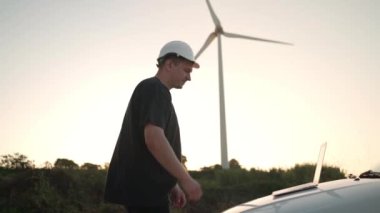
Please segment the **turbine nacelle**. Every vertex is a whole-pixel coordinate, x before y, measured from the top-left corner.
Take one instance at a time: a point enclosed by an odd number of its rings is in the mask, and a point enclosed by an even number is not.
[[[224,34],[224,31],[222,27],[220,26],[216,26],[215,29],[214,33],[215,32],[217,34]]]

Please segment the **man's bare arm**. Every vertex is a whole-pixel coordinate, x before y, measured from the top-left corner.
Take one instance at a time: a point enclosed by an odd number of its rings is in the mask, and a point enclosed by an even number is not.
[[[176,156],[165,135],[163,129],[157,126],[151,124],[147,124],[144,129],[145,142],[148,149],[159,163],[172,175],[177,179],[180,185],[184,190],[187,195],[189,200],[195,201],[199,199],[202,195],[202,191],[199,184],[190,176]]]

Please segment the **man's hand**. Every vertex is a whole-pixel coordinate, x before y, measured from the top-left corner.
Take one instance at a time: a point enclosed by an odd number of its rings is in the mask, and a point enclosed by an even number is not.
[[[202,190],[200,184],[190,176],[187,176],[189,177],[183,180],[179,180],[179,183],[181,187],[184,191],[187,197],[187,198],[190,202],[194,202],[199,200],[201,198],[202,194]]]
[[[186,205],[187,199],[186,201],[186,196],[180,187],[179,187],[177,183],[173,188],[170,193],[170,199],[171,203],[174,208],[182,208]]]

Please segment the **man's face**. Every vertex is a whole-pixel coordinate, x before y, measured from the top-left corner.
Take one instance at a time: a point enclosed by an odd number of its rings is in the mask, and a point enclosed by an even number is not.
[[[186,82],[191,80],[191,76],[190,76],[192,71],[193,65],[191,62],[184,60],[182,60],[177,63],[173,63],[172,66],[173,66],[172,69],[171,77],[172,81],[172,87],[177,89],[181,89]]]

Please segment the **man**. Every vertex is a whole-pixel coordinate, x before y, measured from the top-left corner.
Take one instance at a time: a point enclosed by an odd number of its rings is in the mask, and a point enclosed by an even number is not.
[[[171,99],[170,89],[174,88],[181,89],[186,82],[191,80],[190,74],[193,68],[199,68],[199,64],[195,62],[193,52],[189,45],[181,41],[171,41],[162,47],[159,54],[157,66],[158,70],[156,76],[144,80],[138,84],[133,93],[128,106],[119,136],[108,171],[105,192],[105,200],[111,202],[125,205],[129,213],[140,212],[169,212],[169,197],[173,206],[182,208],[187,201],[196,201],[200,199],[202,192],[200,185],[189,175],[180,161],[181,157],[181,150],[180,133],[176,114]]]

